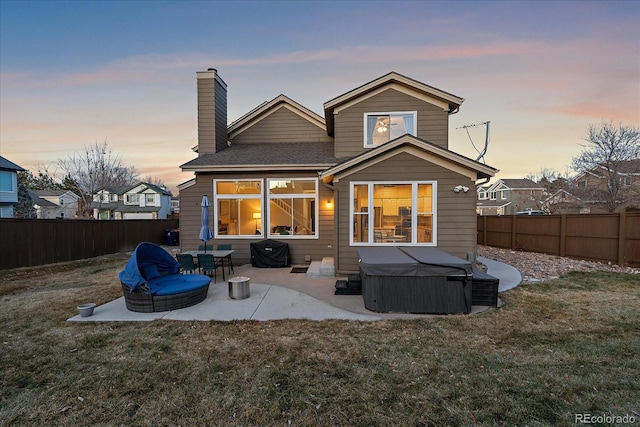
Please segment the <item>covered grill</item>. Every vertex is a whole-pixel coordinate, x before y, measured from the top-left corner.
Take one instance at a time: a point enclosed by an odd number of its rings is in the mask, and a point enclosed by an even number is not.
[[[259,242],[250,243],[251,257],[251,262],[252,266],[261,268],[284,267],[290,266],[289,245],[285,243],[274,240],[267,239]]]

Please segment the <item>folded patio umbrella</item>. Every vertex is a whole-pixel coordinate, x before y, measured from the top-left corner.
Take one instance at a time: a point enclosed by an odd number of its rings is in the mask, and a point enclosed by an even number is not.
[[[204,243],[205,253],[206,251],[206,243],[213,238],[213,234],[209,226],[209,202],[208,198],[205,194],[202,199],[202,203],[201,204],[202,208],[201,217],[201,223],[202,221],[199,237]]]

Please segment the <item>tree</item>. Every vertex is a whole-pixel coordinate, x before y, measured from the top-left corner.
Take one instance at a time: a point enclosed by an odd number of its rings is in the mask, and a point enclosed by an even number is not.
[[[29,191],[29,189],[23,180],[18,179],[18,184],[17,188],[18,192],[18,202],[14,209],[14,218],[20,218],[31,219],[36,218],[36,211],[34,205],[34,201]],[[18,172],[18,175],[22,174],[25,172]]]
[[[603,202],[609,212],[613,212],[620,203],[631,202],[635,198],[632,187],[624,185],[623,172],[629,174],[628,166],[637,162],[640,166],[639,158],[640,154],[640,130],[636,127],[626,126],[621,123],[617,125],[603,121],[600,125],[589,125],[584,139],[587,143],[580,154],[572,160],[572,168],[578,172],[591,172],[602,177],[602,185],[594,191],[594,197]]]
[[[84,152],[74,153],[67,158],[58,161],[58,165],[66,174],[64,182],[70,185],[75,185],[81,200],[82,212],[83,216],[89,216],[92,198],[98,191],[107,188],[113,188],[131,185],[136,182],[136,172],[135,167],[127,167],[123,165],[121,157],[113,154],[106,141],[86,146]]]

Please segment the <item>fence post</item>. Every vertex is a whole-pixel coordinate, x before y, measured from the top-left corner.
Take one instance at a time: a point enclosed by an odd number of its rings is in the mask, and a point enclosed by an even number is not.
[[[559,256],[563,257],[565,256],[566,248],[566,215],[562,214],[560,218],[560,237],[559,235],[560,240],[559,245]]]
[[[626,235],[626,213],[624,210],[619,212],[619,220],[618,243],[618,266],[626,266],[626,255],[625,251],[626,247],[626,243],[625,239]]]

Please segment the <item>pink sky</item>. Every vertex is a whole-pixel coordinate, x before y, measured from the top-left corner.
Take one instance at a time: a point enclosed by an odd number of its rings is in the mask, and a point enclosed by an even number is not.
[[[399,2],[384,15],[374,13],[375,2],[268,2],[264,3],[134,2],[119,4],[117,8],[105,3],[29,2],[3,1],[0,5],[0,155],[34,172],[40,164],[54,170],[55,161],[105,138],[114,152],[121,155],[125,164],[137,167],[140,177],[157,176],[177,195],[176,185],[193,177],[178,167],[196,156],[190,149],[197,144],[195,73],[214,66],[228,85],[229,121],[282,93],[321,115],[323,103],[392,70],[466,99],[459,112],[450,118],[450,149],[473,158],[477,156],[461,126],[491,120],[491,142],[485,162],[501,171],[496,178],[520,178],[548,167],[564,173],[578,152],[587,126],[604,120],[640,126],[640,7],[638,2]],[[471,133],[476,146],[484,142],[484,128],[474,128]],[[207,18],[223,12],[228,17],[213,28]],[[122,19],[124,8],[131,19]]]

